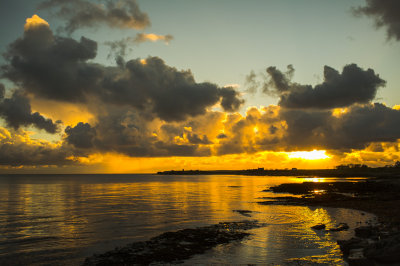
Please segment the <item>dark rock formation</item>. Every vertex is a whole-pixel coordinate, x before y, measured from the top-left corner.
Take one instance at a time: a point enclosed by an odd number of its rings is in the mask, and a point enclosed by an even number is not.
[[[317,224],[319,225],[315,225],[311,227],[312,229],[317,230],[322,230],[326,228],[326,225],[324,224]]]
[[[242,215],[247,217],[251,217],[251,215],[252,211],[248,210],[233,210],[233,212],[236,212]]]
[[[241,222],[225,222],[214,225],[190,229],[185,229],[174,232],[167,232],[143,242],[136,242],[121,248],[117,248],[112,251],[86,258],[83,265],[87,266],[92,265],[148,265],[152,263],[167,263],[178,262],[182,260],[187,259],[196,254],[200,254],[220,244],[225,244],[233,241],[242,239],[250,234],[242,231],[263,226],[255,221],[243,221]]]

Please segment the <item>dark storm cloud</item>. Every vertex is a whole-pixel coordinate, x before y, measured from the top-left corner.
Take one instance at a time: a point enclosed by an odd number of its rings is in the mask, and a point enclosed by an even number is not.
[[[298,108],[302,109],[306,108],[325,109],[343,107],[349,106],[356,103],[367,103],[374,99],[377,92],[378,88],[385,85],[385,81],[380,78],[372,69],[363,70],[355,64],[351,64],[344,67],[342,73],[328,66],[324,67],[324,82],[315,86],[298,84],[290,82],[290,77],[295,69],[290,67],[287,73],[283,73],[274,67],[267,68],[267,72],[270,77],[267,87],[269,91],[274,93],[280,97],[279,105],[288,108]]]
[[[75,127],[72,127],[68,126],[65,130],[66,135],[67,133],[67,139],[66,137],[67,142],[73,145],[77,148],[92,148],[93,146],[93,142],[96,136],[96,130],[89,125],[91,124],[79,122]]]
[[[236,111],[237,111],[244,102],[244,100],[239,98],[239,93],[236,91],[231,87],[227,87],[219,89],[219,94],[222,99],[221,101],[221,105],[225,111],[231,112]]]
[[[86,38],[82,37],[79,42],[69,38],[65,38],[54,36],[47,25],[42,25],[25,31],[23,37],[18,39],[10,45],[8,50],[4,55],[9,64],[2,66],[2,75],[21,87],[37,96],[50,99],[66,101],[83,101],[88,92],[95,90],[104,70],[96,65],[87,63],[86,61],[95,57],[97,48],[97,43]]]
[[[327,139],[332,133],[333,128],[331,119],[333,118],[330,111],[301,110],[281,109],[280,115],[280,119],[286,122],[287,126],[284,136],[282,138],[283,144],[282,146],[289,150],[293,150],[305,148],[310,149],[320,146],[325,147]]]
[[[123,74],[117,77],[114,75],[108,76],[104,79],[101,97],[106,101],[121,104],[129,105],[141,110],[148,108],[158,117],[166,121],[178,121],[185,120],[187,117],[200,115],[205,113],[207,109],[220,101],[223,108],[227,111],[236,111],[244,101],[239,98],[239,94],[231,88],[220,88],[214,84],[205,82],[203,83],[196,83],[192,74],[190,71],[179,71],[175,68],[166,65],[163,60],[157,57],[149,57],[145,60],[137,59],[128,61],[120,71],[124,70]]]
[[[178,121],[194,116],[205,113],[208,108],[221,101],[222,107],[228,111],[236,111],[243,102],[236,91],[232,88],[221,88],[211,83],[196,83],[191,71],[180,71],[165,64],[163,60],[157,57],[150,57],[145,60],[136,59],[125,62],[121,59],[118,67],[108,67],[88,62],[96,56],[97,43],[82,36],[79,42],[73,39],[54,36],[46,24],[26,30],[23,37],[11,44],[5,56],[9,64],[2,66],[2,75],[36,96],[49,99],[71,102],[89,102],[96,98],[107,104],[124,105],[129,106],[136,110],[147,110],[149,119],[158,117],[166,121]]]
[[[32,113],[31,106],[28,98],[27,98],[17,91],[18,92],[14,92],[11,98],[0,98],[0,117],[2,117],[11,128],[17,129],[22,126],[27,126],[32,125],[39,129],[43,129],[50,133],[56,133],[58,128],[57,123],[53,123],[53,121],[44,117],[37,112]],[[4,96],[4,86],[3,91],[2,95]],[[0,88],[1,91],[1,85]]]
[[[66,26],[62,29],[68,33],[71,33],[78,29],[86,27],[97,27],[103,24],[105,24],[113,28],[123,28],[144,29],[150,25],[150,21],[148,15],[140,10],[135,0],[113,1],[115,0],[92,2],[94,1],[80,0],[70,0],[66,1],[62,0],[48,0],[43,2],[39,5],[39,9],[51,9],[56,17],[66,19]]]
[[[268,88],[272,88],[276,90],[276,92],[278,95],[290,89],[290,79],[292,74],[294,70],[292,66],[293,65],[288,65],[288,71],[284,73],[277,69],[276,67],[272,66],[267,68],[266,71],[270,78],[269,82],[264,87],[264,92],[267,92]]]
[[[364,15],[372,17],[375,19],[375,24],[378,28],[382,27],[386,27],[387,31],[388,38],[394,38],[399,41],[400,39],[400,1],[396,0],[366,0],[366,6],[359,7],[354,9],[355,14],[360,15]]]

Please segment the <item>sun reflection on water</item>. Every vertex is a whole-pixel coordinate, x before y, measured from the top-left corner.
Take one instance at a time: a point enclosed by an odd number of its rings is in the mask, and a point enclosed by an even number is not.
[[[146,240],[163,232],[217,223],[223,221],[235,221],[247,219],[256,219],[267,226],[252,230],[256,234],[241,243],[221,247],[212,252],[221,253],[218,259],[205,255],[196,258],[204,263],[231,263],[237,261],[244,263],[273,263],[281,262],[288,258],[302,258],[312,256],[322,256],[320,260],[332,262],[342,258],[334,239],[337,235],[329,233],[321,235],[309,228],[318,223],[324,223],[332,227],[343,220],[366,219],[367,216],[362,216],[350,210],[329,210],[321,208],[263,205],[257,204],[259,198],[270,196],[271,192],[261,192],[268,187],[282,183],[302,182],[306,179],[291,177],[196,176],[195,176],[102,176],[38,177],[29,177],[23,180],[0,178],[0,196],[5,204],[0,205],[0,255],[12,261],[17,259],[22,264],[31,260],[34,253],[53,254],[52,258],[44,256],[35,257],[37,263],[72,264],[80,264],[85,257],[136,241]],[[245,217],[232,210],[250,210],[252,217]]]

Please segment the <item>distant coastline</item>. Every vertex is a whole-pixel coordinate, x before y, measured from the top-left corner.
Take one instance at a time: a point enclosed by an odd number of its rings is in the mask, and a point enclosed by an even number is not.
[[[272,170],[261,168],[254,169],[234,170],[173,170],[156,172],[159,175],[235,175],[280,176],[307,176],[330,177],[385,177],[400,178],[400,167],[380,167],[376,168],[364,167],[358,167],[354,168],[348,167],[349,168],[326,169],[276,169]]]

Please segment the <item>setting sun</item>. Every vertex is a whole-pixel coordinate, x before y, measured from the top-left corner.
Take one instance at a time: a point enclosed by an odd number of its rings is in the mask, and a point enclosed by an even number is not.
[[[288,154],[288,157],[292,159],[293,158],[299,158],[307,160],[318,160],[330,158],[327,154],[326,156],[326,151],[324,150],[314,150],[312,151],[308,151],[292,152]]]

